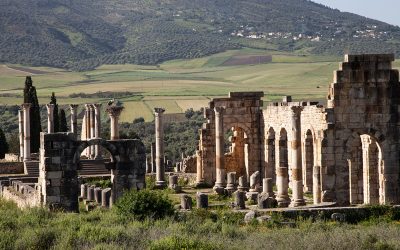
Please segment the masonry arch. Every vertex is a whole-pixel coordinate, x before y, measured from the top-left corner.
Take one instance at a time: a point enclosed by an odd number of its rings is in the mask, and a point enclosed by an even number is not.
[[[225,164],[226,172],[236,172],[236,176],[249,176],[249,159],[248,159],[250,147],[249,146],[249,133],[248,129],[237,124],[233,125],[228,125],[231,136],[229,136],[228,141],[225,141],[226,145],[224,146],[230,146],[225,154]]]

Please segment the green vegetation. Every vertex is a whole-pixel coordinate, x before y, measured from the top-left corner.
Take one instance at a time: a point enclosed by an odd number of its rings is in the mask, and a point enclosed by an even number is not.
[[[222,0],[218,1],[212,0],[197,1],[183,0],[160,1],[156,0],[140,1],[89,1],[33,0],[28,3],[22,0],[4,0],[0,13],[0,23],[13,24],[0,26],[0,62],[40,66],[49,66],[79,70],[89,70],[104,64],[138,64],[153,65],[173,59],[198,58],[232,49],[247,47],[275,51],[295,52],[305,54],[341,55],[345,52],[396,52],[399,56],[400,31],[398,27],[349,13],[342,12],[305,0],[274,0],[270,1],[258,0]]]
[[[174,212],[174,208],[172,203],[168,196],[162,192],[155,190],[146,189],[139,191],[133,190],[125,193],[118,201],[115,205],[116,212],[120,215],[126,217],[131,217],[138,220],[142,221],[146,219],[162,219],[168,216],[172,216]]]
[[[54,132],[61,132],[60,127],[60,119],[58,106],[56,97],[54,92],[52,92],[51,97],[50,105],[51,104],[55,105],[54,106],[53,111],[53,118]]]
[[[89,213],[83,211],[79,214],[57,212],[53,213],[41,208],[28,209],[23,211],[19,210],[14,204],[1,200],[0,205],[0,249],[122,249],[126,248],[145,249],[293,249],[396,249],[400,248],[398,237],[400,230],[400,223],[384,215],[373,217],[355,224],[340,223],[331,221],[304,219],[291,220],[278,215],[273,215],[269,221],[260,223],[255,220],[249,224],[243,223],[243,214],[224,210],[209,211],[205,210],[194,210],[190,213],[181,213],[174,216],[159,220],[147,219],[141,222],[130,217],[121,217],[115,209],[109,210],[103,210],[97,209]],[[294,222],[294,227],[287,226],[284,222]]]
[[[23,99],[24,103],[28,103],[31,104],[29,111],[30,115],[30,132],[31,152],[35,153],[39,152],[40,142],[40,132],[42,132],[41,120],[40,115],[40,108],[37,95],[36,89],[30,76],[27,76],[25,82],[24,94],[24,98]]]
[[[4,133],[2,129],[0,127],[0,159],[4,159],[5,158],[5,154],[9,152],[9,146],[6,138]]]
[[[59,115],[59,123],[60,129],[59,127],[59,132],[68,132],[68,126],[66,118],[66,114],[64,109],[61,109]]]

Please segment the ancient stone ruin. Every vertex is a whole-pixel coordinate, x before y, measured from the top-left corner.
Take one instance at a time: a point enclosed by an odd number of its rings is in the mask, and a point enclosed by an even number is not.
[[[261,172],[260,185],[265,178],[270,179],[277,188],[276,198],[280,207],[305,205],[303,192],[312,192],[315,205],[324,202],[334,202],[338,205],[365,204],[399,204],[399,131],[399,104],[400,88],[398,71],[392,69],[393,55],[346,55],[345,60],[334,74],[334,80],[330,86],[327,98],[327,107],[316,102],[302,101],[293,101],[290,96],[285,97],[282,102],[269,103],[263,110],[263,92],[231,92],[227,98],[217,98],[212,100],[204,113],[207,120],[200,132],[200,138],[197,155],[197,180],[199,184],[206,183],[213,185],[215,190],[221,190],[226,187],[227,173],[235,172],[237,177],[243,176],[249,184],[251,175],[257,171]],[[229,129],[233,135],[225,143],[224,135]],[[289,197],[289,187],[293,196]]]

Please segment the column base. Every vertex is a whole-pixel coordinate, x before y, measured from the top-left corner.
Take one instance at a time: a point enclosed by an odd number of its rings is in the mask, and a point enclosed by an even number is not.
[[[299,200],[294,200],[290,203],[290,207],[294,207],[305,206],[306,204],[305,200],[303,199],[297,199]]]
[[[216,184],[213,188],[214,192],[218,194],[219,195],[223,195],[225,193],[225,189],[222,185],[218,185]]]
[[[157,188],[161,188],[159,189],[166,188],[167,184],[166,186],[166,181],[156,181],[155,186]]]
[[[291,201],[289,197],[287,196],[278,196],[277,200],[278,204],[278,207],[287,207],[289,206]]]

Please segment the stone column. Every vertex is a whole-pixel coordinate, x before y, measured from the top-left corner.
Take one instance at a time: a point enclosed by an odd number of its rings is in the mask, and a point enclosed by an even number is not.
[[[101,115],[100,117],[101,111],[101,104],[94,104],[93,107],[94,107],[95,117],[95,126],[94,137],[96,138],[100,138],[101,132]],[[99,150],[99,145],[95,145],[95,159],[100,159],[102,158]]]
[[[202,165],[202,152],[201,150],[197,150],[196,153],[196,161],[197,159],[196,166],[196,185],[200,185],[204,184],[203,172]]]
[[[54,104],[46,104],[47,112],[48,119],[47,120],[48,126],[47,124],[48,128],[48,133],[54,133]]]
[[[78,133],[77,122],[77,109],[78,105],[74,104],[71,104],[70,107],[70,112],[71,116],[70,121],[70,129],[73,134],[74,134],[76,138]]]
[[[20,153],[19,160],[22,161],[23,161],[24,157],[24,115],[23,110],[19,110],[18,112],[19,122],[19,137],[20,149]]]
[[[320,166],[314,166],[313,169],[313,198],[314,204],[318,204],[321,203],[321,170]]]
[[[90,105],[90,139],[92,139],[96,137],[95,134],[95,119],[96,121],[95,114],[95,110],[94,105]],[[92,146],[91,147],[91,159],[95,159],[96,150],[96,146],[94,145]]]
[[[86,126],[85,127],[86,129],[85,134],[85,138],[86,140],[90,140],[91,137],[90,136],[90,104],[85,104],[85,117],[84,121]],[[91,155],[91,147],[87,147],[85,150],[86,152],[85,156],[86,155],[89,159]]]
[[[292,140],[293,141],[289,142],[291,153],[291,163],[292,179],[293,197],[292,201],[291,206],[295,207],[300,206],[305,206],[305,201],[303,195],[303,189],[302,170],[301,145],[301,132],[300,115],[303,108],[301,107],[292,107],[293,112],[292,115]]]
[[[276,172],[277,174],[276,178],[277,192],[277,196],[278,206],[281,207],[288,207],[289,203],[290,203],[290,199],[288,195],[288,168],[286,167],[278,167]]]
[[[31,153],[30,144],[30,110],[31,104],[29,103],[26,103],[22,104],[23,113],[24,129],[24,161],[26,161],[30,160]]]
[[[225,183],[225,177],[224,154],[224,137],[223,120],[223,116],[224,108],[222,107],[215,107],[214,112],[215,110],[215,139],[216,137],[215,145],[216,151],[215,149],[216,155],[215,165],[216,171],[216,180],[215,184],[214,189],[218,194],[221,189],[223,191]]]
[[[156,157],[156,147],[154,142],[152,143],[151,144],[151,171],[152,173],[156,173],[156,162],[155,164],[156,160],[155,161]]]
[[[110,128],[111,140],[118,140],[119,138],[119,127],[118,122],[119,124],[119,117],[124,107],[120,106],[109,106],[107,109],[110,119]]]
[[[165,111],[165,109],[161,108],[156,108],[154,109],[155,115],[155,125],[156,153],[156,186],[159,187],[163,187],[166,185],[165,178],[165,165],[164,167],[165,162],[163,161],[164,153],[164,141],[163,121],[162,116]]]

